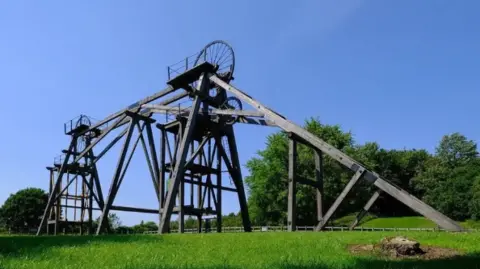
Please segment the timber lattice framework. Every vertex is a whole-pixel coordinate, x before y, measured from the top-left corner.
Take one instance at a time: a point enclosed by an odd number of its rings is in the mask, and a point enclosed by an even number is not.
[[[278,127],[289,134],[288,195],[288,231],[294,231],[296,226],[296,184],[307,184],[317,189],[317,209],[318,223],[315,230],[322,230],[342,202],[358,181],[363,180],[378,187],[350,227],[354,228],[380,195],[388,194],[422,215],[434,221],[438,226],[451,231],[462,231],[461,227],[454,221],[382,177],[327,143],[259,102],[232,84],[235,62],[233,49],[225,41],[213,41],[199,52],[168,68],[168,80],[166,89],[145,98],[99,121],[95,121],[84,115],[65,124],[65,134],[71,136],[71,142],[60,158],[55,158],[54,165],[46,168],[50,171],[49,197],[37,234],[44,232],[55,234],[66,225],[79,228],[80,233],[99,234],[109,231],[108,217],[109,211],[126,211],[159,214],[159,233],[169,233],[172,214],[178,215],[178,232],[184,232],[184,215],[197,216],[200,232],[204,221],[216,217],[217,231],[222,231],[222,191],[234,192],[238,198],[244,231],[251,231],[251,226],[233,126],[238,123]],[[115,199],[138,143],[143,149],[158,203],[157,208],[139,208],[114,205]],[[323,158],[326,154],[353,172],[353,176],[327,211],[323,213]],[[108,193],[104,196],[96,163],[117,143],[123,139],[123,143]],[[315,150],[316,179],[301,178],[296,173],[297,143],[301,143]],[[233,182],[233,187],[224,186],[223,166]],[[93,209],[101,212],[95,232],[93,222]],[[155,115],[166,115],[164,123],[157,123]],[[110,141],[103,149],[97,150],[100,141]],[[188,100],[189,106],[179,106],[176,102]],[[109,135],[114,130],[124,128],[115,136]],[[159,144],[155,143],[155,133],[160,135]],[[244,104],[249,105],[252,109],[243,109]]]

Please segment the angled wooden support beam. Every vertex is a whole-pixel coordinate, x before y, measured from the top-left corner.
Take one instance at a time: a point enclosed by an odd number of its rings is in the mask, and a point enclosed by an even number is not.
[[[156,176],[157,184],[157,190],[160,190],[159,189],[158,184],[160,184],[160,170],[159,161],[157,155],[157,153],[154,140],[152,128],[151,124],[146,124],[147,137],[150,150],[150,153],[152,157],[152,161],[154,170]],[[159,200],[160,200],[160,196],[159,191],[157,191],[157,196],[159,196]]]
[[[381,190],[378,190],[374,192],[374,193],[371,197],[367,202],[360,212],[357,214],[356,218],[352,223],[349,228],[351,230],[353,230],[368,212],[369,211],[371,207],[379,197],[382,192]]]
[[[355,185],[358,181],[364,174],[365,171],[360,169],[355,174],[347,184],[340,194],[326,213],[324,217],[318,224],[316,227],[317,231],[321,230],[327,223],[330,218],[335,212],[347,195]]]
[[[59,171],[55,182],[55,186],[53,187],[54,191],[50,193],[41,221],[36,233],[37,237],[41,233],[43,228],[47,223],[48,216],[49,212],[55,201],[56,192],[60,190],[61,184],[61,180],[66,170],[67,165],[71,155],[70,152],[72,152],[76,144],[76,142],[77,138],[75,136],[71,141],[69,147]]]
[[[288,210],[287,223],[288,231],[296,231],[296,220],[297,216],[296,211],[296,168],[297,152],[296,141],[292,139],[289,139],[289,151],[288,174]]]
[[[114,124],[109,127],[97,138],[90,144],[80,153],[78,155],[73,162],[74,163],[76,163],[82,158],[96,145],[107,135],[114,129],[119,125],[119,123],[123,121],[126,117],[125,113],[124,115],[119,118]],[[97,156],[97,159],[99,159],[99,156]]]
[[[217,147],[219,151],[231,176],[237,191],[240,207],[244,229],[245,232],[251,232],[252,230],[249,215],[247,201],[245,192],[244,187],[239,158],[234,134],[232,125],[228,126],[225,126],[225,132],[227,133],[228,145],[230,151],[231,163],[226,152],[220,140],[216,140]]]
[[[199,96],[196,96],[193,102],[191,110],[185,128],[184,133],[181,138],[182,139],[179,145],[179,149],[175,157],[175,165],[168,188],[167,196],[165,202],[164,212],[162,215],[159,228],[162,233],[168,232],[168,224],[169,224],[173,208],[175,204],[175,198],[180,184],[183,179],[185,170],[184,164],[188,153],[188,149],[195,126],[198,111],[201,104],[201,100]],[[200,78],[199,87],[199,92],[205,92],[208,90],[209,82],[205,74],[202,74]]]
[[[433,208],[412,195],[398,187],[385,180],[379,177],[373,184],[386,193],[390,195],[406,205],[415,211],[430,219],[441,227],[447,230],[454,231],[462,231],[463,229],[459,224],[452,220]]]
[[[430,219],[446,230],[455,231],[461,231],[464,229],[454,221],[441,213],[437,211],[417,198],[407,193],[403,190],[395,186],[390,182],[382,178],[377,174],[368,170],[349,156],[324,141],[315,135],[307,131],[295,124],[276,112],[268,108],[257,101],[237,88],[223,81],[215,75],[211,75],[210,80],[222,88],[232,93],[242,100],[258,110],[264,113],[266,118],[285,131],[294,133],[315,148],[321,151],[351,170],[355,172],[359,170],[365,170],[365,174],[363,178],[368,181],[373,183],[385,192],[391,195],[415,211]]]
[[[145,98],[136,102],[121,110],[109,116],[93,125],[87,130],[86,130],[79,135],[82,135],[90,131],[98,128],[119,117],[129,110],[137,110],[143,105],[151,102],[166,95],[175,91],[174,87],[168,86],[167,88],[163,90]]]
[[[197,148],[191,155],[189,160],[185,163],[185,167],[187,168],[189,166],[194,163],[195,158],[197,158],[197,157],[203,149],[203,148],[207,142],[208,142],[211,137],[209,136],[205,136],[200,143]]]
[[[142,146],[147,164],[151,177],[152,182],[158,199],[159,195],[158,184],[158,163],[156,163],[157,167],[154,168],[154,165],[152,165],[152,160],[150,157],[151,152],[148,151],[145,139],[143,135],[143,130],[145,126],[145,125],[149,125],[152,123],[148,122],[144,122],[143,126],[141,127],[138,121],[136,123],[139,134],[139,136]]]
[[[188,96],[189,95],[187,92],[183,91],[182,92],[162,101],[158,103],[162,105],[167,105],[169,104],[177,101]],[[150,117],[153,112],[149,109],[148,108],[144,109],[141,109],[141,104],[140,106],[134,107],[130,109],[127,109],[134,112],[140,115],[142,115],[146,117]],[[129,119],[128,118],[124,118],[114,129],[118,128],[124,125],[129,123]],[[124,110],[122,113],[123,113],[128,110]],[[93,129],[92,127],[89,129]],[[103,133],[103,128],[102,131]]]
[[[122,172],[125,159],[128,149],[134,128],[136,123],[135,118],[131,118],[130,123],[120,156],[119,157],[113,178],[111,184],[107,198],[107,200],[102,209],[102,214],[101,214],[96,234],[99,235],[106,224],[109,211],[111,207],[119,187],[119,182]]]

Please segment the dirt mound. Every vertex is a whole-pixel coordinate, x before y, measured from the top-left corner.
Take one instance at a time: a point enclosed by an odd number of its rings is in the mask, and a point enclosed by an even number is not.
[[[400,259],[408,258],[427,259],[425,260],[454,257],[462,254],[459,251],[452,249],[429,246],[420,247],[420,243],[416,241],[408,239],[404,237],[394,237],[392,238],[383,238],[379,244],[355,245],[350,245],[348,248],[352,254],[373,254],[380,257]]]

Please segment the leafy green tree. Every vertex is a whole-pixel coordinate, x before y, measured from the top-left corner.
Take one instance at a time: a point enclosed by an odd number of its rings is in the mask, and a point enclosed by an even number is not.
[[[450,167],[455,167],[468,164],[476,159],[478,155],[477,144],[473,140],[469,140],[463,135],[457,132],[450,135],[445,135],[441,140],[439,145],[436,149],[436,153],[438,157],[442,162]]]
[[[40,223],[43,213],[47,203],[48,197],[44,190],[37,188],[25,188],[9,196],[0,209],[0,216],[6,228],[16,232],[23,232],[37,228]]]
[[[469,205],[470,215],[473,220],[480,220],[480,176],[477,176],[474,182],[471,190],[472,194],[472,198]]]
[[[120,219],[116,213],[109,213],[107,219],[107,224],[109,228],[111,231],[115,231],[120,227],[122,226],[122,223]],[[95,220],[93,222],[93,228],[96,229],[97,229],[100,219],[101,216],[100,216]]]
[[[141,223],[136,225],[132,227],[134,232],[137,233],[142,233],[148,231],[158,231],[158,227],[156,223],[152,221],[144,222],[142,219]]]
[[[478,216],[477,205],[480,196],[476,191],[476,185],[477,179],[480,175],[480,162],[478,155],[476,143],[462,135],[458,133],[454,133],[443,137],[436,150],[436,155],[425,163],[424,170],[417,175],[413,182],[414,187],[424,201],[445,214],[456,220],[465,220],[465,219]]]

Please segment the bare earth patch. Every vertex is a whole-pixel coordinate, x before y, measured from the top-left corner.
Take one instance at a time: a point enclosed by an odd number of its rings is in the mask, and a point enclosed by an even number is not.
[[[350,245],[347,247],[352,254],[362,255],[373,254],[373,255],[385,258],[402,259],[408,259],[408,258],[429,260],[434,259],[443,259],[463,255],[460,251],[452,249],[432,246],[421,246],[418,242],[402,237],[394,237],[390,238],[385,238],[378,244]]]

